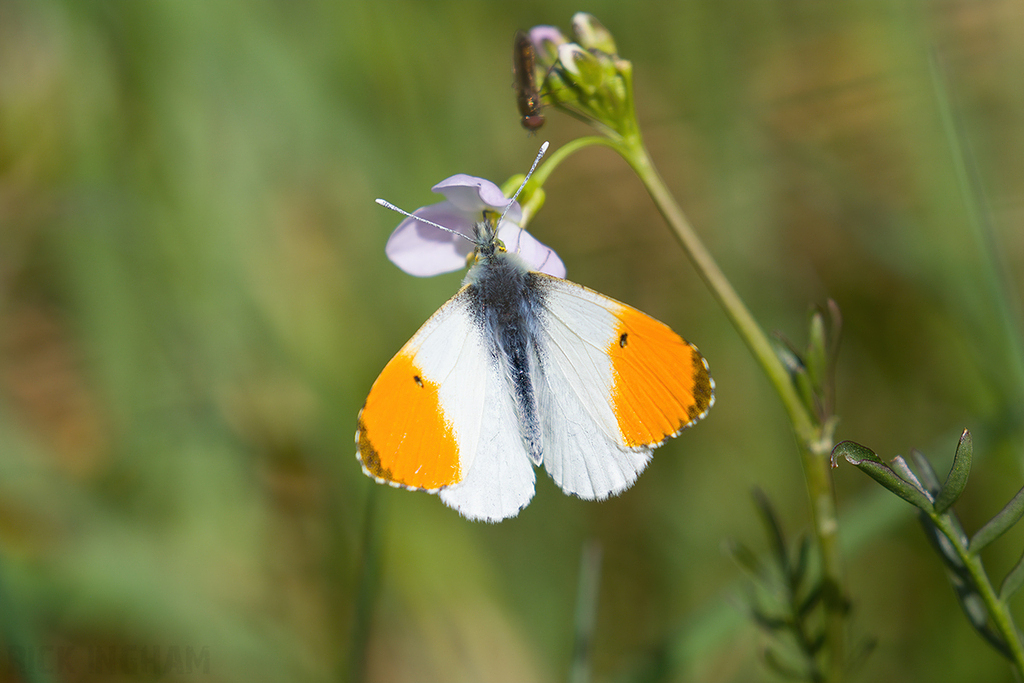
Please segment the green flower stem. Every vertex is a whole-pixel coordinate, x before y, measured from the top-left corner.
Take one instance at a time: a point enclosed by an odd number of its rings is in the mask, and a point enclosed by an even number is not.
[[[777,356],[770,342],[740,298],[694,231],[652,164],[645,149],[630,150],[626,158],[647,188],[659,210],[670,226],[699,273],[725,310],[731,321],[765,372],[778,393],[791,420],[800,442],[810,444],[819,438],[813,420],[804,407],[790,379],[789,374]]]
[[[1019,676],[1024,677],[1024,646],[1021,641],[1021,636],[1015,624],[1007,603],[1001,599],[990,581],[979,556],[971,553],[963,541],[959,531],[952,522],[948,514],[939,515],[932,512],[926,511],[931,520],[949,541],[970,574],[996,629],[1005,642],[1012,660]]]
[[[833,444],[831,429],[818,426],[801,401],[786,369],[776,354],[769,340],[696,234],[655,168],[637,131],[625,137],[590,136],[576,139],[555,151],[536,172],[532,181],[542,186],[550,174],[567,156],[588,145],[604,145],[617,151],[636,172],[697,270],[719,302],[775,388],[787,412],[797,437],[811,506],[815,534],[822,556],[824,580],[832,599],[825,602],[829,606],[826,626],[829,654],[828,681],[836,682],[843,678],[845,631],[842,594],[842,568],[835,497],[829,457]]]
[[[625,136],[613,133],[609,137],[595,136],[576,138],[553,152],[538,168],[529,182],[542,187],[553,170],[572,153],[591,145],[607,146],[618,152],[636,172],[698,272],[719,302],[776,390],[788,415],[797,438],[812,512],[815,536],[822,554],[822,567],[826,593],[827,616],[826,633],[829,657],[827,682],[836,683],[842,679],[844,671],[845,629],[841,552],[838,541],[838,519],[829,457],[833,446],[832,425],[820,426],[804,406],[787,372],[767,337],[700,240],[654,167],[638,131],[632,130]]]
[[[841,608],[842,582],[841,554],[838,542],[838,523],[833,481],[831,477],[829,455],[833,446],[831,431],[821,429],[803,405],[786,369],[776,354],[769,340],[698,237],[656,170],[641,140],[637,137],[623,140],[620,151],[648,189],[649,193],[697,270],[719,302],[760,365],[778,394],[790,419],[798,441],[812,513],[815,535],[821,551],[825,584],[836,599],[826,602],[829,606],[826,629],[829,652],[828,681],[840,681],[843,673],[845,634],[844,614]]]
[[[551,173],[569,156],[583,148],[592,145],[601,145],[610,147],[623,155],[623,150],[620,144],[609,138],[598,136],[586,136],[584,137],[576,138],[549,153],[531,177],[528,186],[543,187]]]
[[[630,164],[647,188],[659,210],[667,221],[697,270],[714,294],[766,373],[779,394],[801,443],[807,444],[810,452],[820,455],[825,463],[832,447],[831,440],[821,441],[821,435],[811,415],[807,412],[790,380],[789,374],[777,356],[770,342],[690,225],[685,216],[660,177],[641,143],[599,136],[588,136],[574,139],[551,153],[535,172],[529,183],[542,187],[555,168],[571,154],[591,145],[602,145],[614,149]]]

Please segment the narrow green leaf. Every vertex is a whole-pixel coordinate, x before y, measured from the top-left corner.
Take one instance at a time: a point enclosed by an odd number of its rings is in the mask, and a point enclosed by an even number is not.
[[[820,311],[815,311],[811,316],[809,328],[809,340],[805,363],[813,387],[821,387],[827,373],[828,355],[826,332],[823,316]]]
[[[911,449],[910,453],[910,457],[920,475],[921,482],[925,489],[933,494],[937,494],[941,489],[941,484],[930,462],[924,454],[916,449]]]
[[[965,587],[961,590],[957,590],[957,595],[962,608],[969,620],[976,629],[988,628],[989,618],[989,613],[981,597],[976,591],[969,587]]]
[[[951,583],[957,595],[959,604],[973,627],[985,640],[1004,656],[1013,661],[1013,656],[1009,647],[1001,635],[994,630],[990,624],[987,610],[980,596],[972,586],[961,582],[951,575]]]
[[[912,485],[898,475],[871,450],[861,445],[851,441],[845,441],[838,444],[833,451],[834,459],[837,453],[888,489],[908,502],[927,512],[932,512],[933,508],[932,504],[923,490],[918,486]]]
[[[812,380],[805,368],[801,368],[800,370],[792,374],[792,380],[803,404],[808,410],[813,412],[815,409],[815,389]]]
[[[948,567],[958,576],[962,575],[964,571],[964,564],[953,542],[932,520],[930,516],[922,511],[917,514],[926,537],[931,543],[936,551],[942,558]]]
[[[806,643],[806,648],[809,655],[814,656],[819,652],[826,643],[826,633],[822,632]]]
[[[942,514],[959,498],[966,486],[972,462],[973,448],[972,438],[969,431],[965,429],[962,434],[954,458],[952,466],[945,482],[935,502],[935,510],[937,514]]]
[[[838,305],[833,299],[829,299],[826,304],[826,310],[829,316],[829,337],[830,345],[828,350],[829,364],[834,365],[838,355],[842,326],[842,317]]]
[[[799,588],[806,574],[809,565],[812,546],[810,538],[806,535],[801,535],[795,561],[792,563],[789,579],[791,591],[796,592]]]
[[[756,624],[760,626],[767,632],[775,632],[784,629],[789,629],[793,626],[791,620],[786,617],[780,616],[772,616],[763,611],[756,606],[752,606],[751,611],[751,615]]]
[[[764,572],[760,560],[755,553],[742,543],[730,539],[724,542],[724,549],[739,565],[756,579],[762,579]]]
[[[777,332],[776,337],[777,342],[774,346],[777,355],[789,373],[793,374],[801,371],[805,371],[805,367],[798,353],[793,347],[789,340]]]
[[[823,586],[819,583],[804,599],[803,601],[796,606],[796,613],[801,619],[806,618],[808,614],[816,605],[820,603],[824,595]]]
[[[842,325],[842,318],[838,306],[835,301],[830,299],[822,310],[822,315],[827,315],[826,322],[826,369],[819,388],[821,401],[820,414],[826,422],[833,417],[835,401],[835,370],[837,363]]]
[[[752,491],[752,496],[760,514],[768,536],[772,551],[784,576],[789,577],[789,560],[785,537],[779,521],[769,498],[761,489],[755,487]]]
[[[780,656],[771,648],[767,648],[764,653],[764,660],[767,667],[772,670],[781,677],[790,680],[803,681],[812,680],[807,672],[802,671],[791,665],[784,662]]]
[[[909,466],[906,461],[902,456],[897,455],[889,462],[889,466],[892,471],[906,482],[926,495],[930,502],[934,503],[934,497],[928,489],[921,482],[915,473]]]
[[[1024,585],[1024,554],[1021,558],[1005,577],[1000,588],[1000,598],[1003,602],[1007,602],[1012,595]]]
[[[1001,535],[1024,516],[1024,488],[1022,488],[1001,511],[980,529],[970,541],[969,547],[971,554],[977,554],[990,543]]]
[[[808,369],[799,353],[795,350],[790,342],[784,336],[776,334],[779,343],[775,344],[776,354],[785,367],[800,397],[801,401],[809,410],[813,410],[815,393],[814,384],[808,373]]]

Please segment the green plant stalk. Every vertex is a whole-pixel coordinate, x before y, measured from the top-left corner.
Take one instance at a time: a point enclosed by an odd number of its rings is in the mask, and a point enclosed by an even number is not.
[[[797,438],[811,507],[814,531],[822,556],[822,567],[825,581],[838,596],[842,594],[842,567],[838,536],[838,520],[829,457],[833,444],[832,435],[819,428],[802,403],[788,373],[776,354],[768,338],[696,234],[654,166],[638,135],[634,141],[624,140],[622,154],[643,182],[655,203],[695,267],[721,305],[777,392],[789,417]],[[827,611],[827,638],[829,654],[828,681],[838,681],[842,679],[845,642],[844,616],[841,610],[830,607]]]
[[[789,374],[775,353],[771,343],[696,234],[654,167],[637,133],[629,138],[618,139],[596,136],[577,138],[557,149],[539,166],[529,182],[542,187],[555,168],[571,154],[587,146],[600,145],[612,148],[627,161],[647,188],[658,209],[669,224],[684,250],[752,352],[780,396],[800,443],[806,445],[807,456],[821,458],[826,481],[830,482],[828,456],[833,446],[830,434],[824,434],[804,406],[790,380]]]
[[[6,575],[7,558],[0,554],[0,614],[4,615],[0,622],[0,641],[6,644],[5,649],[11,661],[9,665],[15,678],[26,683],[52,683],[56,680],[47,666],[43,666],[36,658],[30,655],[21,657],[13,656],[12,652],[33,653],[42,652],[41,641],[31,620],[15,596],[8,583]]]
[[[1024,647],[1007,603],[1000,599],[998,593],[992,585],[984,568],[980,556],[972,554],[962,541],[960,534],[952,523],[948,514],[939,515],[926,510],[926,514],[949,541],[972,577],[994,625],[1008,647],[1014,665],[1020,678],[1024,678]]]
[[[820,426],[806,408],[770,341],[697,235],[657,171],[644,145],[634,114],[625,118],[623,129],[619,131],[605,130],[606,136],[589,136],[574,139],[556,150],[538,167],[530,182],[542,187],[555,168],[571,154],[589,145],[600,145],[612,148],[624,158],[641,180],[694,266],[720,304],[776,390],[788,415],[797,438],[811,509],[815,536],[821,552],[823,577],[830,598],[826,599],[826,634],[829,656],[827,681],[836,683],[844,677],[845,630],[841,552],[838,539],[838,519],[829,457],[833,446],[832,423]],[[631,82],[625,89],[631,99]]]
[[[379,519],[377,486],[369,488],[364,514],[361,547],[362,558],[355,593],[356,598],[353,613],[353,622],[350,638],[347,671],[341,672],[340,678],[348,683],[361,683],[365,680],[367,647],[369,642],[373,607],[377,592],[377,582],[380,571],[380,532],[381,524]]]
[[[597,540],[591,539],[585,543],[581,554],[574,623],[573,649],[569,675],[569,683],[588,683],[592,680],[591,667],[593,644],[600,584],[602,548]]]
[[[829,656],[827,681],[842,681],[844,671],[845,629],[844,612],[841,607],[843,590],[841,553],[838,540],[838,520],[829,456],[834,445],[831,425],[819,426],[804,406],[787,372],[767,337],[697,235],[655,168],[637,128],[630,127],[621,132],[575,139],[555,151],[537,170],[532,181],[542,186],[554,169],[571,154],[586,146],[601,145],[614,149],[628,162],[643,183],[696,269],[716,298],[778,393],[796,434],[810,502],[815,536],[822,555],[823,577],[832,599],[826,601],[826,634]]]

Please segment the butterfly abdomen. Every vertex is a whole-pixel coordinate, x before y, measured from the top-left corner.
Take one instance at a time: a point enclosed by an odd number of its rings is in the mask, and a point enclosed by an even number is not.
[[[498,253],[488,259],[487,267],[473,270],[467,279],[472,279],[470,292],[475,301],[478,318],[486,347],[490,350],[491,360],[499,369],[499,376],[504,378],[515,399],[515,407],[525,448],[535,464],[540,465],[542,461],[542,436],[535,382],[541,371],[537,340],[540,332],[538,313],[541,306],[542,290],[533,284],[533,276],[513,255]]]

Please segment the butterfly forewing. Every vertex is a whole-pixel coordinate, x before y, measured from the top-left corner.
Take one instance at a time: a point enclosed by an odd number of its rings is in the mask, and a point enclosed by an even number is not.
[[[471,465],[481,424],[483,386],[479,379],[487,356],[479,347],[481,342],[467,311],[469,302],[463,290],[436,312],[386,366],[372,387],[358,420],[357,453],[365,472],[379,481],[411,488],[433,490],[460,482]]]
[[[666,326],[639,311],[572,282],[535,274],[544,292],[542,359],[544,390],[540,398],[546,422],[544,465],[561,489],[584,498],[604,498],[631,486],[649,461],[652,449],[704,415],[713,400],[713,386],[700,353]]]

